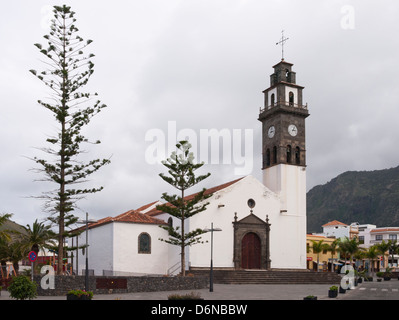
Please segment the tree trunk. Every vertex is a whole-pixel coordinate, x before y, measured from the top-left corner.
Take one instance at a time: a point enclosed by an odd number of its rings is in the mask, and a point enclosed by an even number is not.
[[[5,277],[7,272],[6,269],[7,271],[7,266],[6,261],[2,260],[1,263],[1,270],[0,275]]]
[[[182,190],[182,210],[181,229],[182,236],[181,243],[181,274],[184,278],[185,274],[185,239],[184,235],[185,229],[184,222],[185,224],[184,209],[184,190]]]
[[[65,117],[63,114],[60,118],[61,126],[61,138],[60,161],[60,192],[59,197],[60,201],[59,206],[59,226],[58,249],[57,270],[57,274],[61,276],[63,269],[63,258],[64,252],[63,248],[64,228],[65,202],[65,148],[66,150],[65,141],[65,130],[66,132],[65,123]],[[66,63],[66,37],[65,18],[63,22],[63,27],[64,32],[63,37],[63,63],[63,69],[62,100],[61,99],[62,106],[61,110],[64,112],[66,109],[66,100],[68,92],[66,87],[68,74],[65,69]]]
[[[19,261],[15,261],[17,262],[13,262],[13,267],[15,272],[18,277],[19,273]]]

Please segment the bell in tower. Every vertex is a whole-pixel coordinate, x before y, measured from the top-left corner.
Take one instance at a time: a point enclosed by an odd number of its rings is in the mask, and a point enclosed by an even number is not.
[[[292,69],[293,64],[282,60],[274,66],[274,72],[270,77],[270,87],[263,91],[264,95],[264,107],[260,109],[260,112],[258,120],[262,122],[262,146],[263,162],[262,169],[282,163],[295,165],[306,166],[305,129],[305,118],[309,116],[307,105],[303,105],[302,95],[303,87],[296,84],[296,74]]]

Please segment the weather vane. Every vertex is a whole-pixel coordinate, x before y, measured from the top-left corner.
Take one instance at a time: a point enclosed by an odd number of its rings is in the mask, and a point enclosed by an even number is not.
[[[275,44],[278,45],[280,44],[282,48],[282,60],[284,60],[284,43],[290,38],[285,38],[284,35],[284,30],[282,30],[282,36],[280,41]]]

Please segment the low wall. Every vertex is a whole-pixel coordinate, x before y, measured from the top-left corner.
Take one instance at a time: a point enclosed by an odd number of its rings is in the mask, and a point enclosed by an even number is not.
[[[108,276],[89,276],[89,290],[96,294],[120,293],[139,292],[169,291],[182,290],[191,290],[207,288],[209,281],[208,277],[199,276],[189,277],[150,277]],[[35,275],[34,280],[37,284],[37,296],[56,296],[65,295],[70,290],[85,289],[85,276],[64,276],[54,275],[54,289],[42,289],[46,287],[46,284],[41,285],[41,281],[45,280],[42,275]]]

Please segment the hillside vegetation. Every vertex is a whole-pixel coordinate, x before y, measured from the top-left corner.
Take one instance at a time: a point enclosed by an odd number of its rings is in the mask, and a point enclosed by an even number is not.
[[[378,227],[385,227],[394,226],[399,227],[399,167],[389,169],[370,171],[349,171],[341,174],[324,185],[320,185],[313,188],[307,193],[307,233],[322,231],[322,225],[330,221],[335,220],[348,224],[354,222],[374,224]]]

